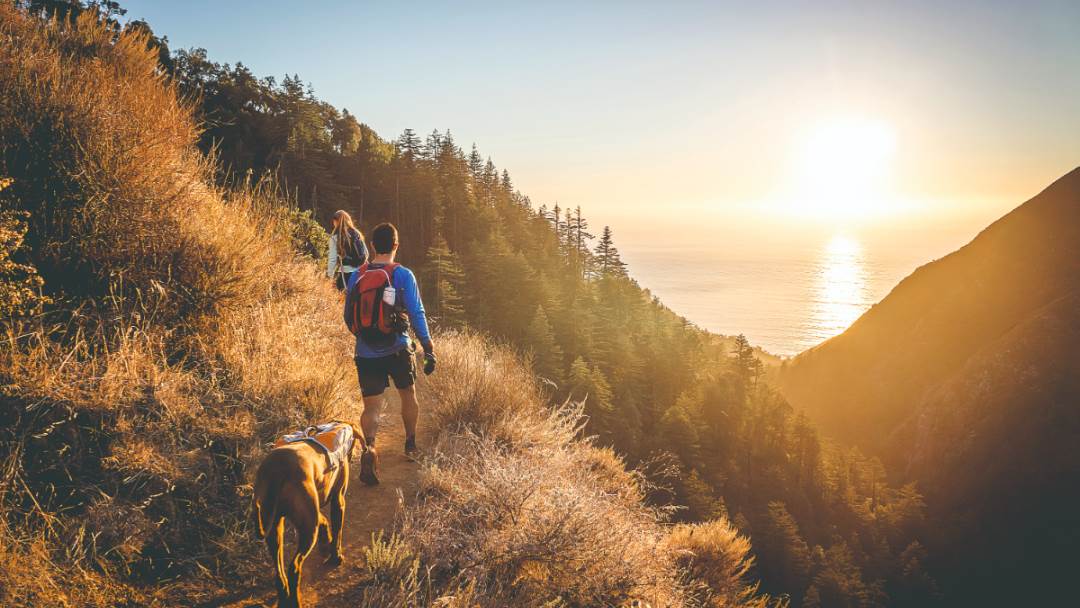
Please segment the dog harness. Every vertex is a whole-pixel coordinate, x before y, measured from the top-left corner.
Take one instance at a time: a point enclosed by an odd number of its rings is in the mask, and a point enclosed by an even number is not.
[[[307,442],[327,456],[329,470],[334,470],[344,461],[348,459],[354,438],[352,426],[346,423],[334,421],[298,430],[283,436],[273,443],[274,448],[297,442]]]

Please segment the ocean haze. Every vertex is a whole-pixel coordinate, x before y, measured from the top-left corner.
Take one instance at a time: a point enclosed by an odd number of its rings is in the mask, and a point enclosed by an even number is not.
[[[753,344],[773,354],[791,357],[840,333],[872,305],[884,298],[899,281],[921,266],[966,243],[976,234],[969,228],[955,227],[931,234],[920,234],[917,241],[898,232],[891,239],[856,231],[816,232],[782,245],[761,239],[718,236],[712,243],[696,239],[665,245],[633,240],[622,248],[633,276],[671,308],[701,327],[724,335],[745,334]]]

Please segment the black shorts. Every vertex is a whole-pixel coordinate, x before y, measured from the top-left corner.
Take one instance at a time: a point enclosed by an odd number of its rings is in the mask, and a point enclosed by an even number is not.
[[[395,354],[376,358],[369,358],[355,357],[359,383],[363,397],[381,395],[389,385],[389,379],[393,379],[395,387],[399,389],[404,389],[413,385],[416,377],[414,362],[411,350],[406,348]]]

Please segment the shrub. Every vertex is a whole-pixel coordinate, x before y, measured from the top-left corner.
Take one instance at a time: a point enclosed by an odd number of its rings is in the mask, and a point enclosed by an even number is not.
[[[0,318],[17,318],[36,314],[48,300],[41,295],[40,290],[43,282],[33,266],[16,261],[13,257],[20,253],[27,228],[25,223],[26,213],[4,212],[0,206]],[[0,179],[0,190],[5,183]]]
[[[419,563],[410,549],[398,535],[394,534],[388,538],[384,538],[384,533],[380,531],[372,534],[370,545],[363,549],[364,567],[369,577],[376,583],[395,583],[410,577],[410,572],[414,578]]]
[[[283,222],[291,228],[291,242],[294,249],[302,254],[310,257],[320,264],[325,264],[329,245],[329,235],[313,216],[312,210],[301,210],[290,207],[284,211]]]
[[[753,561],[749,556],[750,546],[749,540],[740,535],[727,520],[714,520],[698,524],[682,524],[673,528],[665,542],[666,548],[674,554],[677,563],[695,583],[692,587],[702,605],[718,607],[731,606],[766,606],[770,604],[770,599],[757,595],[757,585],[745,582]]]

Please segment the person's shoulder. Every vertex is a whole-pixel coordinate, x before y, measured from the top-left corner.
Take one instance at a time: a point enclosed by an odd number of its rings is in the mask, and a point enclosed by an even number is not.
[[[398,263],[393,274],[393,281],[399,288],[408,286],[408,285],[417,283],[416,278],[412,270],[405,266]]]

